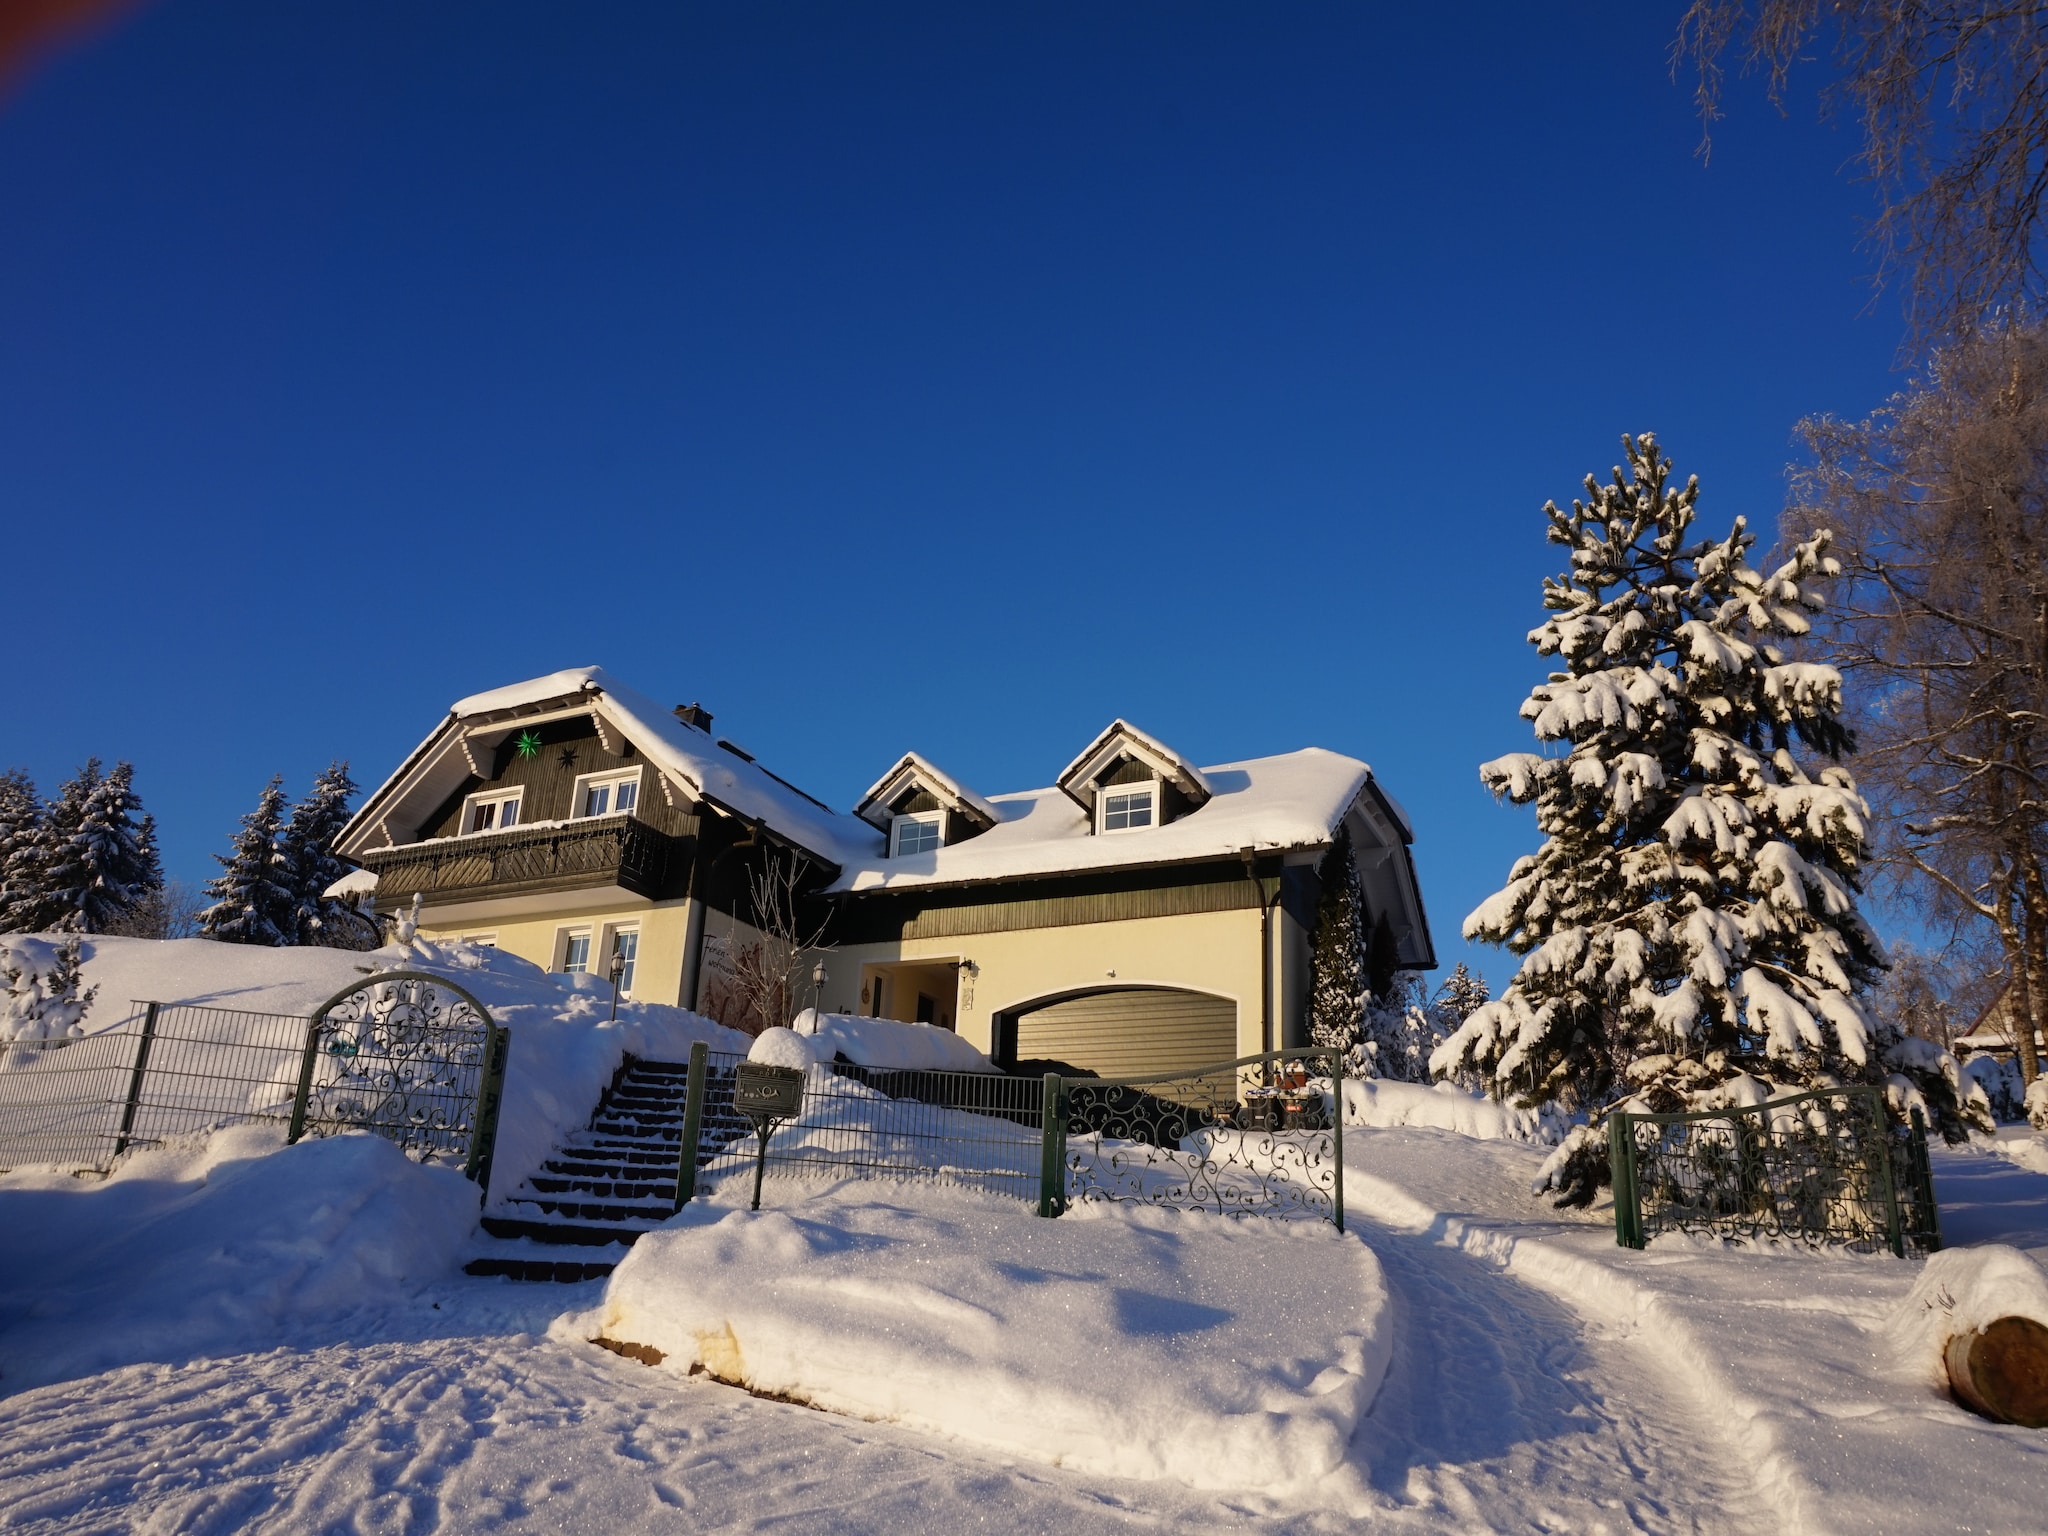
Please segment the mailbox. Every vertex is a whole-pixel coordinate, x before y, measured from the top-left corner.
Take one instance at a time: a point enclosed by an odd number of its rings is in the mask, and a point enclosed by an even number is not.
[[[754,1119],[788,1119],[799,1115],[805,1075],[801,1070],[747,1061],[737,1065],[733,1107],[740,1113]]]

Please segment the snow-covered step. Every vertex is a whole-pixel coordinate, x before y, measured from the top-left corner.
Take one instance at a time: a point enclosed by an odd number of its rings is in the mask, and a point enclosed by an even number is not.
[[[540,1170],[483,1215],[477,1251],[465,1265],[467,1273],[530,1280],[575,1281],[609,1272],[617,1257],[557,1254],[562,1250],[624,1248],[673,1215],[682,1130],[687,1105],[688,1067],[681,1063],[632,1062],[604,1096],[587,1127],[566,1137]],[[714,1075],[707,1084],[698,1160],[700,1166],[749,1128],[731,1109],[731,1083]]]

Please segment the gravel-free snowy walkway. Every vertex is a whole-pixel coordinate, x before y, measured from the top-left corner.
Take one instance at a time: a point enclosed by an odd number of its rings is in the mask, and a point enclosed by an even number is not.
[[[1391,1301],[1392,1366],[1338,1473],[1285,1499],[1080,1473],[905,1429],[771,1401],[546,1336],[557,1315],[597,1307],[603,1286],[541,1287],[455,1277],[377,1304],[271,1317],[256,1351],[229,1354],[218,1337],[154,1349],[157,1360],[0,1395],[0,1530],[67,1532],[800,1531],[807,1533],[1013,1531],[1786,1531],[2028,1528],[2048,1488],[2048,1437],[1969,1418],[1885,1354],[1885,1320],[1921,1265],[1659,1247],[1622,1255],[1600,1217],[1563,1221],[1523,1192],[1536,1149],[1405,1128],[1347,1136],[1353,1227],[1378,1256]],[[1943,1160],[1961,1232],[2015,1238],[2048,1206],[2048,1179],[1998,1160]]]

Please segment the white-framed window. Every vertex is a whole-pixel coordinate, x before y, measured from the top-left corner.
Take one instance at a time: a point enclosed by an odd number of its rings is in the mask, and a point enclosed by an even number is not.
[[[580,777],[575,781],[571,809],[571,818],[584,818],[635,812],[641,781],[641,770],[636,767],[629,770]]]
[[[559,971],[566,974],[580,974],[590,971],[593,935],[589,928],[563,930],[558,938]]]
[[[1105,833],[1131,831],[1150,827],[1156,824],[1158,804],[1158,783],[1151,783],[1102,786],[1098,791],[1098,830]]]
[[[617,927],[610,930],[610,941],[605,974],[609,977],[612,961],[621,962],[619,989],[620,996],[633,995],[640,932],[637,927]]]
[[[480,947],[496,948],[498,944],[497,933],[464,934],[461,941]]]
[[[942,846],[945,814],[942,810],[929,812],[899,813],[892,818],[892,856],[902,856],[932,851]]]
[[[519,821],[523,790],[515,789],[480,791],[469,796],[465,801],[458,832],[467,834],[514,826]]]

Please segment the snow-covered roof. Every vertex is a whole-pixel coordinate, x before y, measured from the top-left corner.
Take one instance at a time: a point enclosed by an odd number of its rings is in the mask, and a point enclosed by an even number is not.
[[[845,865],[830,890],[852,892],[968,883],[1053,874],[1238,857],[1244,849],[1266,852],[1324,846],[1373,777],[1368,764],[1316,747],[1288,754],[1220,765],[1199,771],[1211,794],[1206,804],[1165,825],[1124,833],[1094,834],[1092,819],[1058,786],[994,796],[987,802],[1000,818],[995,826],[976,837],[921,854],[888,858],[876,853]]]
[[[366,800],[341,837],[343,853],[384,845],[377,833],[387,817],[403,820],[398,807],[409,802],[417,815],[425,815],[477,769],[473,745],[522,727],[544,714],[589,712],[603,731],[608,722],[691,800],[703,801],[755,824],[828,862],[839,866],[880,856],[884,840],[867,823],[831,810],[750,760],[717,743],[707,731],[681,720],[595,666],[569,669],[456,700],[448,716],[388,781]],[[406,841],[417,825],[391,828],[390,841]]]
[[[1126,755],[1145,763],[1199,806],[1214,793],[1202,771],[1180,753],[1120,717],[1109,724],[1056,778],[1055,786],[1084,809],[1092,812],[1092,803],[1085,789],[1118,758]]]
[[[950,810],[960,813],[984,827],[993,826],[1001,817],[993,805],[914,751],[907,753],[866,792],[854,808],[853,814],[885,830],[888,824],[888,806],[913,784],[930,792]]]

